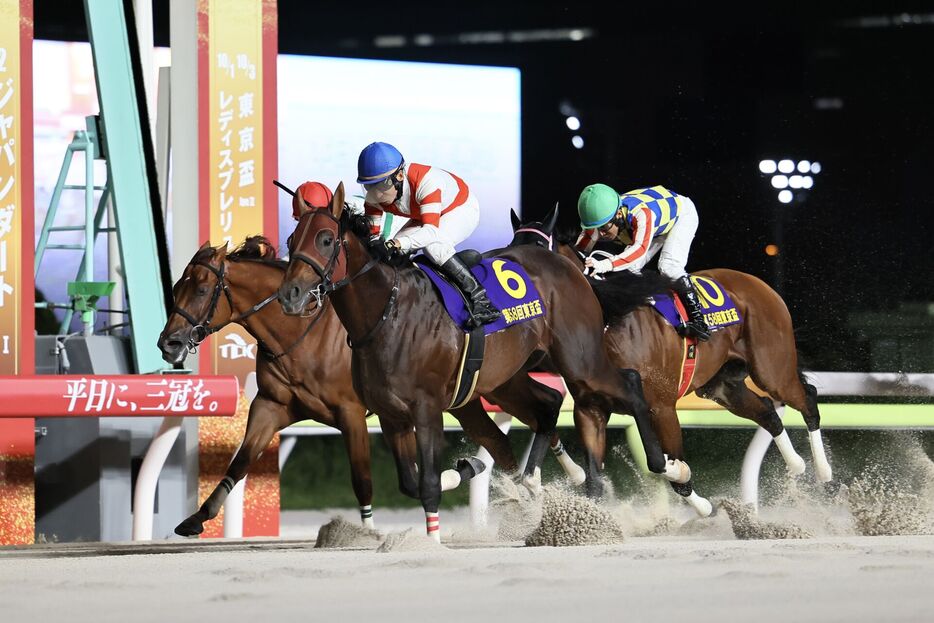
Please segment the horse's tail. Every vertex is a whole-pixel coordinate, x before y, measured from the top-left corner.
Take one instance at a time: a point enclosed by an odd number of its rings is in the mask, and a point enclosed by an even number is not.
[[[638,274],[628,271],[620,271],[606,274],[606,278],[602,279],[587,278],[603,310],[605,322],[611,324],[620,320],[625,316],[639,307],[648,304],[651,296],[675,289],[675,282],[657,273],[649,271]]]

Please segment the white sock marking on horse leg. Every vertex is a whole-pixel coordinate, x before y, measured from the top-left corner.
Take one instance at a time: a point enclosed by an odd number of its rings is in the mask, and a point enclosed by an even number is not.
[[[786,464],[789,473],[793,476],[801,475],[805,470],[805,463],[803,459],[794,449],[786,430],[784,430],[779,435],[773,438],[773,440],[778,448]]]
[[[437,542],[440,543],[440,518],[438,512],[427,512],[425,513],[426,519],[426,525],[427,535],[432,538]]]
[[[705,498],[699,496],[696,492],[692,491],[690,495],[685,498],[685,500],[696,512],[701,517],[708,517],[711,515],[713,508],[711,502]]]
[[[818,482],[828,482],[832,480],[832,469],[826,457],[825,450],[822,440],[821,429],[809,432],[809,440],[817,478]]]
[[[451,490],[457,488],[461,482],[461,477],[459,472],[453,469],[443,470],[440,476],[441,486],[442,492]]]

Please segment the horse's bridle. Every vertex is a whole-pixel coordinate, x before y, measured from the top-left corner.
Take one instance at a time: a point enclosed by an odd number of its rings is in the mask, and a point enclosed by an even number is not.
[[[544,239],[546,244],[545,248],[550,251],[554,251],[556,250],[554,242],[553,235],[547,235],[542,231],[532,227],[522,227],[514,231],[514,235],[521,233],[529,233],[534,234]]]
[[[320,278],[320,283],[310,290],[311,295],[315,298],[317,305],[321,306],[324,299],[327,295],[347,285],[370,270],[379,262],[379,258],[373,257],[353,276],[344,278],[336,282],[332,282],[333,274],[342,250],[346,250],[347,243],[345,238],[343,225],[340,219],[336,217],[326,208],[308,210],[299,218],[299,227],[303,219],[320,215],[325,216],[337,224],[337,238],[333,252],[326,265],[322,268],[319,263],[309,256],[302,252],[293,252],[290,248],[290,258],[304,263],[311,267]],[[308,232],[308,226],[306,225],[299,240],[294,244],[294,248],[300,248]]]
[[[254,314],[279,297],[278,293],[274,293],[237,318],[233,317],[234,307],[231,293],[226,280],[226,264],[222,262],[219,269],[206,262],[197,262],[191,265],[204,267],[213,272],[217,280],[212,295],[210,306],[203,322],[197,322],[193,316],[177,305],[173,308],[171,313],[176,313],[188,322],[192,326],[188,336],[187,347],[190,353],[195,352],[198,345],[210,335],[219,331],[229,324],[240,321]],[[211,327],[211,321],[217,308],[221,292],[225,294],[231,310],[231,318],[222,324]]]

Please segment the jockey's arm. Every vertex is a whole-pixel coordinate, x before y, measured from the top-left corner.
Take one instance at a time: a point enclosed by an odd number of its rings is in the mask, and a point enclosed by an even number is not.
[[[590,229],[585,229],[582,231],[575,244],[575,248],[585,254],[589,254],[600,239],[599,232],[595,227]]]
[[[439,228],[442,205],[440,201],[440,190],[437,194],[438,201],[420,205],[421,225],[414,225],[411,221],[394,237],[399,244],[401,251],[409,252],[424,248],[430,244],[440,240],[440,232]]]
[[[377,205],[367,202],[364,205],[364,213],[369,222],[370,228],[370,237],[380,237],[384,211]]]
[[[629,245],[620,253],[610,258],[612,265],[612,271],[624,270],[630,268],[633,263],[645,263],[639,261],[644,259],[653,240],[655,227],[654,214],[647,206],[641,206],[632,213],[632,235],[633,243]]]

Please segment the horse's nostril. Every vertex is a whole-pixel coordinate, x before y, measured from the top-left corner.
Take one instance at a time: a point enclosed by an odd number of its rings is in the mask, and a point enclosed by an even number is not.
[[[297,286],[293,286],[289,292],[289,298],[294,301],[299,299],[301,294],[301,289]]]
[[[185,345],[179,340],[175,339],[171,339],[165,341],[163,345],[166,350],[175,351],[180,349]]]

